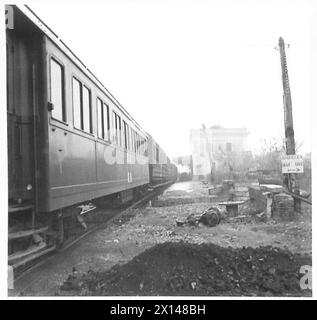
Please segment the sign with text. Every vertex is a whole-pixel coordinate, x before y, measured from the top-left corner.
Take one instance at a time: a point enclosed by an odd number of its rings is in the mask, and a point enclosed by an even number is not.
[[[282,158],[282,173],[303,173],[303,160],[301,155],[287,155]]]

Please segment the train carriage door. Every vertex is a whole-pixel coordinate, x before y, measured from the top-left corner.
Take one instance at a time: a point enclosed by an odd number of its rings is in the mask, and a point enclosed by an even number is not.
[[[7,73],[7,124],[8,154],[8,194],[10,203],[34,202],[35,167],[34,146],[35,139],[34,114],[34,110],[36,95],[35,83],[37,64],[38,53],[37,46],[38,40],[35,34],[26,34],[18,27],[13,30],[7,31],[6,41]]]

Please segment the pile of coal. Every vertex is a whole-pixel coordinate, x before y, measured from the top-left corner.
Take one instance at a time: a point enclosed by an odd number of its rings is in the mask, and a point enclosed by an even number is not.
[[[150,296],[159,295],[168,296],[172,295],[203,296],[311,296],[311,290],[301,290],[300,285],[301,276],[300,269],[302,265],[311,265],[311,256],[294,254],[288,250],[268,246],[256,248],[246,247],[234,249],[221,247],[213,244],[191,244],[183,242],[167,242],[155,246],[145,251],[124,265],[117,265],[109,270],[102,272],[90,271],[81,275],[71,274],[60,289],[73,290],[78,295],[90,295],[105,296],[109,295]]]

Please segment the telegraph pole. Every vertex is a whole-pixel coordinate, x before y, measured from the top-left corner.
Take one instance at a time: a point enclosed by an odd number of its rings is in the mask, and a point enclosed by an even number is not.
[[[288,73],[284,41],[281,36],[279,39],[279,47],[281,63],[282,74],[283,92],[284,116],[284,122],[286,145],[286,155],[295,155],[296,152],[295,147],[295,143],[293,123],[292,106],[291,96],[290,89]],[[288,190],[293,193],[299,194],[299,189],[296,175],[297,174],[293,173],[286,174],[287,186]],[[295,211],[300,211],[300,200],[294,197],[294,207]]]

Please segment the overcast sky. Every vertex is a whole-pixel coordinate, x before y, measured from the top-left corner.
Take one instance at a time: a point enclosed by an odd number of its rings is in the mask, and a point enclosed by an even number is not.
[[[252,150],[259,146],[259,139],[278,137],[282,138],[284,134],[281,72],[279,52],[275,48],[281,35],[290,46],[287,55],[293,109],[295,140],[303,144],[302,153],[310,151],[311,135],[310,131],[312,100],[312,86],[311,81],[312,57],[317,51],[312,46],[312,28],[316,12],[314,1],[173,1],[110,1],[99,2],[56,2],[52,3],[30,2],[30,6],[67,44],[95,74],[135,118],[162,146],[171,157],[190,153],[189,134],[191,128],[199,128],[204,122],[207,127],[217,124],[227,127],[247,127],[250,133],[249,145]]]

